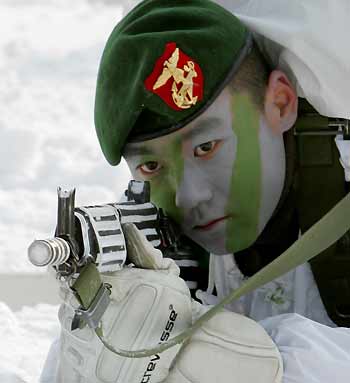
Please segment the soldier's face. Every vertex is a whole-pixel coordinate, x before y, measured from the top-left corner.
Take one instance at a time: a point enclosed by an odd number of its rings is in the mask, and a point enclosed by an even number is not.
[[[179,131],[155,139],[127,145],[124,154],[134,179],[151,181],[151,199],[158,207],[162,207],[181,227],[185,234],[209,251],[215,254],[221,254],[237,251],[247,247],[253,243],[270,218],[279,200],[284,183],[285,169],[285,158],[282,134],[273,133],[266,123],[264,116],[245,94],[232,96],[227,87],[206,111]]]

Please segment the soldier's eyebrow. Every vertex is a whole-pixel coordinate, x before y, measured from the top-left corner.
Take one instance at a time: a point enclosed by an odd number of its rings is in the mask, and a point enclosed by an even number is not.
[[[184,133],[183,137],[186,139],[201,135],[205,135],[213,131],[213,129],[216,125],[220,124],[220,118],[216,117],[209,117],[206,119],[202,120],[195,125],[194,128],[185,133]]]
[[[134,147],[130,146],[128,147],[126,147],[123,154],[125,157],[138,156],[149,155],[153,155],[154,153],[152,150],[147,147],[142,146],[138,147]]]
[[[192,129],[188,131],[183,133],[182,138],[185,139],[192,139],[199,136],[205,136],[212,132],[216,125],[220,124],[221,119],[217,117],[207,117],[209,118],[203,119],[196,124]],[[129,145],[124,149],[123,156],[128,157],[132,157],[148,155],[154,155],[155,153],[151,148],[144,146],[133,146]]]

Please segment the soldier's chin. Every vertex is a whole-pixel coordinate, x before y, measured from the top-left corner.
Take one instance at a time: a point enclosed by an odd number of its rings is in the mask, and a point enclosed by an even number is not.
[[[214,254],[215,255],[222,255],[230,253],[227,249],[225,242],[222,238],[218,239],[206,238],[200,238],[196,237],[198,238],[190,238],[193,240],[198,244],[204,249],[210,253]]]

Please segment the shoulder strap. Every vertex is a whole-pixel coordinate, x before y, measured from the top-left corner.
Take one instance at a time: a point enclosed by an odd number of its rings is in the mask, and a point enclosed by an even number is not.
[[[346,195],[346,189],[344,171],[339,161],[339,154],[334,139],[341,121],[319,115],[303,98],[299,107],[299,117],[294,129],[296,141],[298,163],[297,188],[297,206],[301,231],[303,233],[307,230],[322,217],[339,201]],[[348,232],[336,243],[310,261],[311,267],[323,302],[330,318],[339,326],[350,327],[350,233]]]

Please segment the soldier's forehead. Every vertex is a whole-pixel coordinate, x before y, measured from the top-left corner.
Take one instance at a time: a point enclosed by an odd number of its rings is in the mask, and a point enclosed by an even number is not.
[[[213,139],[218,130],[223,128],[224,123],[230,126],[232,121],[231,104],[232,95],[227,85],[220,94],[208,108],[196,118],[182,128],[174,132],[151,139],[138,142],[126,143],[123,154],[124,156],[141,155],[151,154],[150,148],[154,147],[156,148],[178,137],[185,140],[200,137]]]
[[[199,122],[195,125],[191,123],[187,125],[183,128],[179,130],[169,134],[161,136],[156,138],[135,143],[128,143],[125,147],[124,156],[138,155],[143,154],[151,154],[150,147],[154,146],[158,146],[160,141],[167,141],[175,139],[179,137],[184,140],[191,139],[197,136],[206,135],[213,131],[220,121],[220,119],[213,117],[209,117],[201,123]]]

